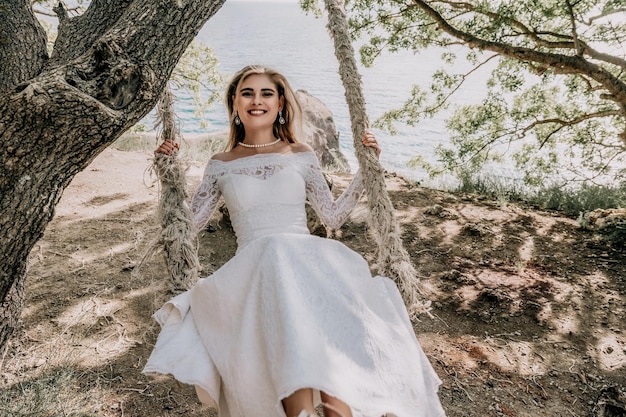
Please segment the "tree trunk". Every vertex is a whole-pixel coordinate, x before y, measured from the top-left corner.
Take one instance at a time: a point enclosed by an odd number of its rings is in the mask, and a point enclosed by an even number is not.
[[[103,0],[93,2],[84,15],[68,19],[60,6],[56,10],[60,17],[59,33],[51,59],[33,63],[37,68],[34,76],[26,55],[42,40],[33,35],[31,48],[17,46],[0,67],[0,82],[6,82],[4,90],[0,87],[0,346],[5,343],[13,330],[21,312],[28,255],[54,214],[54,209],[65,189],[75,175],[86,167],[97,155],[154,107],[172,71],[185,49],[203,25],[223,5],[223,0],[167,0],[155,2],[151,0]],[[13,38],[20,38],[22,29],[27,33],[38,33],[36,20],[25,18],[23,7],[0,8],[0,33],[12,33]],[[28,10],[31,16],[29,0],[8,0],[15,3],[28,3]]]

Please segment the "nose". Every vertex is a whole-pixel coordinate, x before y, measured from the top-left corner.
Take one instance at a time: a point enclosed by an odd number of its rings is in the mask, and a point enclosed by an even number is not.
[[[253,104],[261,104],[262,100],[262,96],[259,92],[258,94],[254,94],[253,99]]]

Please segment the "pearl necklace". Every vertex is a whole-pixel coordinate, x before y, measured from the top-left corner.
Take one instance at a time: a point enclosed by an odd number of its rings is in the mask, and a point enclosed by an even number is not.
[[[282,139],[279,138],[275,140],[275,141],[267,143],[257,144],[247,144],[243,142],[239,142],[238,144],[244,147],[249,148],[259,148],[271,146],[280,142]]]

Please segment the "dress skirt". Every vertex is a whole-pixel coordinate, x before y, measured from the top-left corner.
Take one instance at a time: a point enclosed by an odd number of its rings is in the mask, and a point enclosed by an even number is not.
[[[390,279],[380,276],[372,277],[366,260],[340,242],[306,234],[279,233],[255,239],[239,250],[233,258],[209,277],[201,279],[193,288],[167,302],[154,316],[163,328],[143,373],[172,374],[178,381],[195,385],[200,401],[218,409],[219,417],[285,417],[281,400],[300,388],[312,388],[336,397],[349,405],[355,417],[379,417],[385,415],[401,417],[435,417],[444,416],[437,394],[440,381],[418,343],[398,289]]]

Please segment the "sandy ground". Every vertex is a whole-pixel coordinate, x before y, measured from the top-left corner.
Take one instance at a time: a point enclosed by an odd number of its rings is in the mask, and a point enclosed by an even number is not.
[[[626,362],[626,272],[624,248],[615,248],[579,226],[574,220],[550,213],[465,195],[457,195],[416,187],[394,175],[387,176],[388,188],[404,231],[403,240],[433,301],[433,318],[424,317],[413,325],[417,336],[443,382],[439,395],[449,416],[626,416]],[[64,372],[68,379],[55,400],[67,409],[36,415],[117,416],[204,416],[216,414],[200,407],[192,389],[168,378],[153,380],[140,374],[159,330],[150,315],[168,298],[165,265],[161,255],[155,255],[138,266],[159,232],[154,217],[159,189],[148,169],[150,154],[107,149],[70,184],[57,208],[56,216],[32,252],[27,287],[27,301],[20,327],[0,360],[0,388],[20,401],[35,401],[28,388],[41,379]],[[212,223],[215,231],[202,234],[200,257],[206,275],[226,261],[236,250],[233,232],[218,214]],[[364,207],[358,207],[337,238],[373,262],[372,241],[367,234]],[[187,174],[191,191],[198,184],[203,166],[192,163]],[[1,416],[23,415],[0,407]],[[346,184],[347,178],[336,177],[337,184]]]

